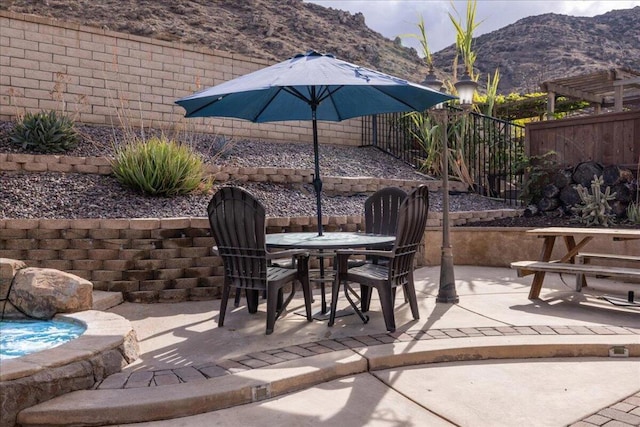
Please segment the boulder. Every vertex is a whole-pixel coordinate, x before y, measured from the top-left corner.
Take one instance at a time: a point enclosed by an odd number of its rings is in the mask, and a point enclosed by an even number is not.
[[[7,300],[9,291],[12,282],[15,275],[18,270],[26,268],[26,264],[22,261],[12,259],[4,258],[0,258],[0,300]]]
[[[93,286],[91,282],[72,274],[53,269],[28,267],[18,271],[14,278],[9,300],[13,305],[25,314],[31,317],[44,320],[52,318],[56,313],[70,313],[92,309],[92,292]]]

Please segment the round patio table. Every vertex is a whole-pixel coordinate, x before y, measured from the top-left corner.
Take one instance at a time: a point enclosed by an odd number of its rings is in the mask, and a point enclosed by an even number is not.
[[[333,255],[333,251],[337,249],[372,248],[381,248],[390,246],[395,240],[395,236],[362,233],[360,232],[324,232],[321,236],[316,232],[295,232],[291,233],[275,233],[266,235],[266,242],[267,248],[295,249],[305,249],[317,251],[314,255],[320,258],[320,276],[319,281],[321,285],[321,314],[327,313],[327,306],[325,292],[325,282],[324,263],[322,259],[328,255]]]
[[[293,233],[275,233],[266,235],[266,244],[268,248],[294,248],[319,250],[342,249],[369,247],[375,248],[388,246],[395,241],[395,236],[380,235],[355,232],[324,232],[322,236],[318,235],[317,232],[295,232]]]

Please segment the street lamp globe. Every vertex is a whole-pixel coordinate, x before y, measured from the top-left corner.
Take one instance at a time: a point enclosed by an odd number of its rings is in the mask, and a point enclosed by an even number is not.
[[[478,83],[472,80],[468,72],[465,72],[461,78],[454,84],[458,93],[459,101],[461,105],[466,106],[473,104],[473,95],[478,84]]]
[[[441,91],[442,85],[442,81],[438,80],[432,68],[430,68],[428,73],[425,78],[422,82],[421,84],[435,91]]]
[[[428,73],[425,78],[421,83],[422,85],[427,87],[432,90],[440,92],[444,92],[444,87],[442,81],[437,79],[437,77],[433,71],[433,68],[430,68]],[[439,103],[432,108],[438,109],[442,109],[445,103]]]

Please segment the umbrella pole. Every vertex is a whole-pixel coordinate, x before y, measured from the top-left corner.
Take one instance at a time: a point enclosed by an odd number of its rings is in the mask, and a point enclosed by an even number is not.
[[[321,193],[322,187],[322,182],[320,178],[319,152],[318,141],[318,136],[316,114],[316,106],[312,104],[312,121],[314,153],[315,173],[313,183],[316,195],[317,211],[317,228],[319,237],[323,235],[322,222]]]

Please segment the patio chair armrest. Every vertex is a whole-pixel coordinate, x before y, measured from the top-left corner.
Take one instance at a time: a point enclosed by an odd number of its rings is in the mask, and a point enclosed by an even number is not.
[[[302,249],[287,249],[282,251],[274,252],[267,252],[266,255],[268,260],[290,257],[303,258],[309,258],[309,251]]]
[[[336,251],[336,256],[340,258],[343,257],[348,257],[352,255],[360,255],[380,257],[391,258],[395,255],[393,251],[378,250],[368,249],[340,249]]]

